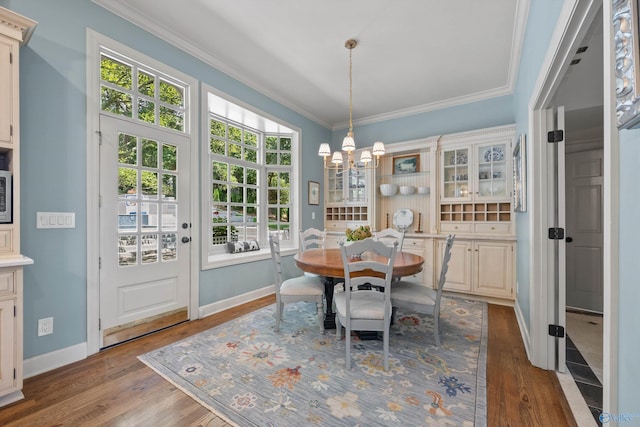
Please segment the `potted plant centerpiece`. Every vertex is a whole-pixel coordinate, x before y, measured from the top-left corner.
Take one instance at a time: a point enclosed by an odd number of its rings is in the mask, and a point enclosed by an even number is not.
[[[354,229],[347,228],[345,233],[347,241],[352,241],[363,240],[367,238],[372,237],[371,229],[369,225],[358,226]]]
[[[369,225],[363,225],[353,229],[347,228],[345,232],[347,242],[357,241],[359,240],[363,240],[367,238],[372,237],[371,229]],[[361,258],[361,254],[357,255],[353,255],[352,258]]]

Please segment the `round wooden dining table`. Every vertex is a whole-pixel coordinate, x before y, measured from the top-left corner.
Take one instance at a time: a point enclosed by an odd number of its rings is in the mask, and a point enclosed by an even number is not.
[[[332,310],[333,295],[335,283],[339,282],[341,278],[344,278],[344,267],[340,248],[331,248],[329,249],[309,249],[294,256],[295,264],[303,271],[316,274],[324,278],[325,293],[326,303],[324,324],[326,329],[335,329],[335,314]],[[407,252],[398,251],[396,255],[393,267],[393,277],[400,277],[412,275],[422,271],[424,262],[424,258],[418,255]],[[373,254],[365,253],[362,259],[369,260],[373,260],[377,257]],[[384,262],[384,258],[380,256],[380,260]]]

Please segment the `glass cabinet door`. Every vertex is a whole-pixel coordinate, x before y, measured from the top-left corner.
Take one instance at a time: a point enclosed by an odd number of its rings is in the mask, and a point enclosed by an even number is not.
[[[477,197],[485,198],[504,198],[508,195],[507,176],[508,172],[507,163],[507,148],[506,143],[484,145],[477,147],[477,174],[476,178],[478,183],[477,188]]]
[[[342,174],[338,174],[336,170],[329,169],[327,172],[326,201],[329,203],[339,203],[343,201],[343,178]]]
[[[348,193],[347,198],[349,202],[366,202],[366,170],[355,170],[351,169],[348,173]]]
[[[469,164],[469,152],[468,148],[460,148],[443,151],[443,198],[449,199],[454,198],[469,198],[469,179],[471,178]]]

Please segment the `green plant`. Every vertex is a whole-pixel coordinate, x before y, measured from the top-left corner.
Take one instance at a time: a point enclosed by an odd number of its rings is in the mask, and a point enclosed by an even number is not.
[[[362,240],[373,236],[369,225],[364,226],[360,226],[353,229],[347,228],[345,233],[347,241],[351,241]]]

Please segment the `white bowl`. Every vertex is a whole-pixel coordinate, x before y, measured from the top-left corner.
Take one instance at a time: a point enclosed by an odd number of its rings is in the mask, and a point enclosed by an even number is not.
[[[398,190],[398,185],[396,184],[381,184],[380,187],[380,191],[383,196],[392,196],[396,194]]]
[[[415,187],[413,186],[400,186],[400,193],[403,195],[409,195],[414,193],[415,191]]]
[[[430,194],[430,188],[428,187],[419,187],[418,189],[418,193],[422,195]]]

